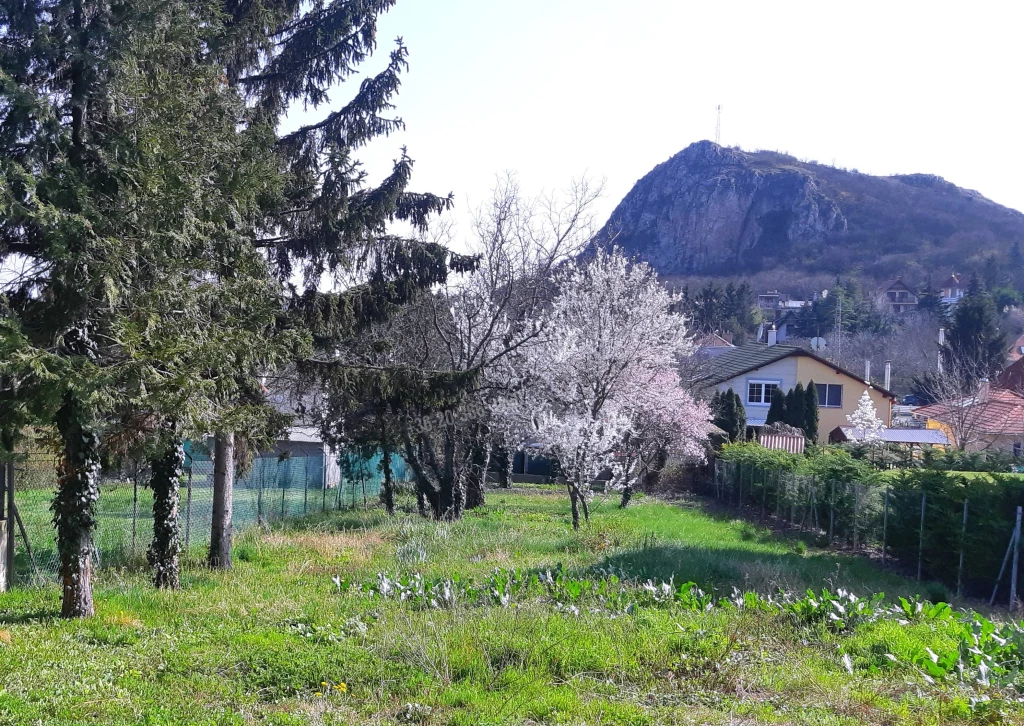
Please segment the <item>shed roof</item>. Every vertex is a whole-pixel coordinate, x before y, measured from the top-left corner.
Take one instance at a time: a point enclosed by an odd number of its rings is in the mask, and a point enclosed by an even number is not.
[[[943,445],[949,445],[950,441],[943,431],[935,429],[891,428],[882,429],[878,439],[885,443],[897,443]],[[863,431],[859,428],[847,427],[838,427],[832,434],[842,433],[842,439],[848,441],[861,441],[864,437]],[[830,439],[834,438],[830,434]]]

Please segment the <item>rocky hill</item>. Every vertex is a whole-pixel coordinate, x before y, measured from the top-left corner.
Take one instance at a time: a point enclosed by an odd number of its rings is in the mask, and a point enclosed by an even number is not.
[[[994,254],[1004,261],[1014,240],[1024,244],[1024,214],[992,202],[975,191],[962,189],[936,176],[923,174],[877,177],[813,163],[774,152],[745,152],[702,141],[693,144],[646,174],[620,203],[599,236],[650,262],[664,275],[735,275],[782,269],[789,273],[848,273],[854,270],[873,278],[970,270]]]

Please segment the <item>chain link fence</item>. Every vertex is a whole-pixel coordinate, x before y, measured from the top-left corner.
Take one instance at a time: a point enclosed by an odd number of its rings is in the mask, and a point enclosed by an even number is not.
[[[376,506],[381,486],[380,456],[369,459],[341,456],[340,476],[330,474],[331,468],[337,473],[339,461],[327,455],[319,443],[304,446],[300,443],[281,453],[273,452],[256,457],[247,471],[236,476],[233,493],[233,529],[237,533],[253,526],[324,511]],[[52,454],[34,452],[22,455],[15,469],[15,504],[18,516],[14,563],[15,581],[21,585],[56,582],[59,564],[50,507],[56,485],[55,460]],[[119,472],[103,474],[97,508],[98,520],[94,538],[97,567],[104,567],[141,564],[152,538],[152,492],[148,485],[149,471],[141,463],[129,462]],[[180,526],[184,550],[199,555],[209,544],[212,519],[214,465],[211,457],[199,447],[186,445],[185,469],[180,494]],[[405,476],[404,461],[392,462],[399,479]]]
[[[724,506],[734,507],[746,518],[768,526],[786,529],[819,546],[865,554],[918,580],[940,583],[959,596],[989,599],[1007,600],[1016,577],[1007,565],[1020,540],[1016,511],[1024,502],[1024,482],[1019,478],[971,475],[955,472],[912,470],[895,473],[886,485],[853,481],[826,481],[784,470],[771,470],[754,465],[718,460],[703,483],[704,493]]]

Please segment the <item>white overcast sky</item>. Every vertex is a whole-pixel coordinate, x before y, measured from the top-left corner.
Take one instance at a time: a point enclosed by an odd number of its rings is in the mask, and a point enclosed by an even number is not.
[[[715,137],[715,106],[722,104],[722,144],[785,151],[802,158],[878,174],[927,172],[979,191],[997,202],[1024,210],[1024,150],[1021,145],[1023,4],[1016,2],[736,2],[661,0],[402,0],[381,20],[378,52],[366,70],[382,67],[397,35],[409,46],[411,69],[404,78],[396,113],[407,122],[407,131],[376,143],[360,154],[374,178],[381,176],[404,143],[416,162],[414,189],[456,194],[459,220],[486,196],[498,172],[515,169],[528,190],[559,188],[583,172],[608,182],[599,213],[602,222],[641,175],[696,140]],[[334,93],[335,103],[346,101],[355,90],[354,81]],[[294,113],[291,125],[320,115]]]

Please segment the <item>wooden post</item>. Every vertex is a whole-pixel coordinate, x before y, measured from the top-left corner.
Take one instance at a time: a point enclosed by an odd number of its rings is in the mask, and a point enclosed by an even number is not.
[[[926,492],[922,491],[920,519],[919,548],[919,554],[917,572],[917,581],[922,581],[923,561],[923,550],[924,530],[926,503]]]
[[[881,561],[884,566],[886,558],[887,536],[887,524],[889,508],[889,503],[890,489],[887,487],[885,491],[884,503],[883,526],[883,538],[881,556]]]
[[[957,582],[957,598],[962,597],[962,581],[964,557],[967,521],[968,515],[968,499],[965,498],[963,505],[962,527],[959,558]]]
[[[138,487],[139,465],[136,461],[136,471],[133,480],[133,493],[132,516],[132,529],[131,552],[133,556],[136,552],[137,536],[138,497]]]
[[[1016,520],[1014,534],[1013,561],[1012,565],[1011,576],[1010,594],[1008,608],[1011,612],[1016,609],[1017,595],[1017,582],[1019,551],[1020,536],[1021,530],[1022,507],[1018,505],[1016,513]]]

